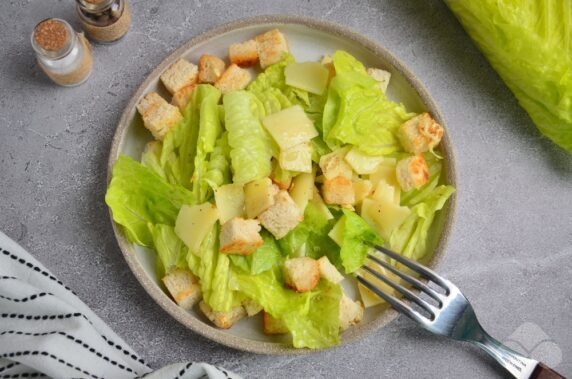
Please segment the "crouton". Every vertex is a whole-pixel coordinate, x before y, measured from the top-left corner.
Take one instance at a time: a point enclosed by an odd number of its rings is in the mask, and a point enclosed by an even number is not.
[[[232,91],[241,90],[245,88],[250,82],[252,78],[250,73],[246,70],[241,68],[235,64],[231,64],[226,70],[214,84],[216,88],[217,88],[224,94],[228,93]]]
[[[222,227],[220,235],[220,252],[224,254],[249,255],[253,253],[258,248],[263,245],[264,242],[259,233],[261,229],[258,220],[246,220],[239,217],[235,217],[229,221],[225,222]]]
[[[336,283],[340,283],[344,278],[344,277],[329,260],[326,256],[322,256],[318,261],[319,268],[321,277],[331,282]]]
[[[167,102],[160,95],[155,92],[151,92],[144,96],[139,102],[136,106],[137,110],[141,115],[143,117],[153,111],[157,108]]]
[[[279,62],[282,58],[283,54],[289,50],[286,38],[278,29],[274,29],[260,35],[254,38],[256,39],[260,64],[263,69],[272,64]]]
[[[421,155],[417,155],[403,159],[398,162],[396,168],[396,174],[397,180],[402,190],[406,192],[410,190],[419,188],[428,182],[429,178],[429,172],[427,164],[423,156]]]
[[[263,310],[263,307],[261,306],[255,301],[251,299],[247,299],[242,302],[242,306],[243,306],[246,312],[248,317],[251,317],[259,313]]]
[[[331,153],[321,156],[319,161],[319,165],[321,169],[324,176],[328,179],[332,179],[338,176],[342,176],[351,179],[353,176],[353,171],[350,165],[344,159],[349,149],[343,149],[339,149]]]
[[[200,287],[198,283],[198,278],[193,275],[189,270],[177,269],[171,272],[161,279],[173,298],[178,305],[187,310],[191,310],[194,305],[200,300],[202,295]]]
[[[229,50],[229,59],[231,64],[235,64],[241,67],[249,67],[255,65],[259,59],[257,42],[254,40],[250,40],[242,43],[238,43],[230,45]]]
[[[151,132],[155,139],[162,140],[169,130],[183,119],[182,115],[178,108],[170,104],[160,96],[154,92],[148,94],[141,100],[137,106],[138,111],[142,116],[145,127]]]
[[[284,279],[287,286],[297,292],[305,292],[313,290],[318,285],[320,278],[320,270],[318,261],[308,257],[300,257],[286,260],[284,264]]]
[[[224,61],[218,57],[206,54],[201,56],[199,60],[198,79],[199,83],[203,83],[214,84],[218,80],[225,70],[226,65]]]
[[[174,93],[170,104],[177,106],[182,113],[184,112],[187,105],[190,101],[192,97],[193,92],[197,84],[191,84],[193,85],[186,86]]]
[[[223,329],[227,329],[231,328],[234,324],[246,316],[247,314],[244,308],[240,305],[235,307],[231,309],[227,312],[217,311],[213,311],[211,307],[203,301],[198,304],[201,310],[206,317],[218,327]]]
[[[161,74],[160,78],[164,85],[171,94],[173,94],[185,87],[196,83],[197,80],[198,70],[197,66],[186,60],[181,58],[169,67]]]
[[[364,310],[363,304],[359,301],[354,301],[348,297],[344,292],[340,301],[340,309],[339,313],[340,323],[340,330],[345,330],[351,326],[356,324],[360,322],[363,318]]]
[[[406,151],[415,154],[419,154],[431,150],[438,145],[442,138],[445,130],[426,112],[412,118],[401,125],[398,129],[397,136],[403,147]]]
[[[289,195],[287,191],[281,190],[275,197],[275,203],[257,217],[263,226],[278,239],[282,238],[298,225],[303,219],[303,214],[299,208]]]
[[[263,312],[263,330],[264,334],[268,335],[285,334],[289,332],[289,331],[285,324],[283,320],[277,319],[272,316],[267,312]]]
[[[351,180],[343,176],[339,176],[332,179],[326,179],[323,184],[322,188],[322,192],[324,200],[327,204],[350,205],[355,204],[355,192],[353,188],[353,185]]]
[[[378,82],[379,82],[379,86],[383,93],[385,93],[389,84],[390,79],[392,74],[387,71],[381,69],[371,68],[367,68],[367,73],[374,79]]]
[[[279,189],[284,190],[288,190],[291,185],[293,180],[292,173],[286,171],[281,168],[279,163],[275,160],[273,160],[273,165],[274,167],[270,175],[270,179],[271,179],[273,183],[277,185]]]

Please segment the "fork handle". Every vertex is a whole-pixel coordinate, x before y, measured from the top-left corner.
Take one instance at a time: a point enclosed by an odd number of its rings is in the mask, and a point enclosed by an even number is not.
[[[566,378],[547,366],[540,362],[536,367],[529,378],[530,379],[566,379]]]

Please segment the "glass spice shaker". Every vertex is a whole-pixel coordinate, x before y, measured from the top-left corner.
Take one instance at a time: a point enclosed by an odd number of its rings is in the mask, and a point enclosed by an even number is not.
[[[94,41],[102,43],[109,43],[117,41],[126,34],[130,27],[131,23],[131,15],[129,6],[126,0],[76,0],[77,4],[77,11],[83,28],[89,38]]]
[[[92,54],[90,45],[83,35],[75,32],[69,23],[63,20],[55,18],[51,18],[42,21],[36,25],[31,36],[31,43],[36,55],[38,63],[47,76],[57,84],[64,86],[75,86],[81,84],[86,81],[91,73],[93,64]]]

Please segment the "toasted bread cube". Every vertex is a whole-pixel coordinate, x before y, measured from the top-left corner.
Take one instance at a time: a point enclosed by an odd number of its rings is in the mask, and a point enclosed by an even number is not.
[[[285,324],[283,320],[277,319],[272,316],[267,312],[263,312],[263,330],[264,334],[269,335],[285,334],[289,332],[289,331]]]
[[[303,219],[303,213],[290,196],[287,191],[281,190],[275,197],[275,203],[257,217],[263,226],[278,239],[282,238],[298,225]]]
[[[383,93],[386,93],[387,88],[392,74],[387,71],[381,69],[371,68],[367,68],[367,73],[374,79],[378,82],[379,82],[379,86]]]
[[[200,57],[199,61],[198,78],[199,83],[203,83],[214,84],[221,76],[225,70],[226,65],[224,61],[218,57],[206,54],[205,54]]]
[[[246,70],[241,68],[235,64],[231,64],[224,72],[214,85],[224,94],[234,91],[241,90],[245,88],[250,82],[252,78],[250,73]]]
[[[277,161],[273,161],[274,167],[270,175],[270,179],[271,179],[273,183],[277,185],[279,189],[284,190],[288,190],[291,186],[293,180],[292,173],[289,172],[282,169]]]
[[[423,156],[421,155],[417,155],[403,159],[398,162],[396,168],[396,172],[397,180],[402,190],[406,192],[415,189],[419,188],[428,182],[429,178],[429,172],[427,164]]]
[[[235,64],[241,67],[249,67],[255,65],[259,59],[257,42],[254,40],[250,40],[242,43],[238,43],[230,45],[229,50],[229,59],[231,64]]]
[[[397,132],[397,136],[403,147],[406,151],[415,154],[419,154],[431,150],[438,145],[442,138],[444,133],[443,127],[436,122],[429,114],[425,112],[407,121],[400,126]]]
[[[160,78],[164,85],[171,94],[173,94],[185,87],[196,83],[197,80],[198,70],[197,66],[190,62],[182,58],[181,58],[169,67],[161,74]]]
[[[178,108],[170,104],[156,93],[149,93],[141,100],[137,106],[138,111],[142,116],[145,127],[151,132],[155,139],[162,140],[169,130],[183,119],[182,115]]]
[[[246,316],[247,314],[244,308],[240,305],[235,307],[231,309],[227,312],[217,311],[213,311],[211,307],[203,301],[198,304],[201,310],[206,317],[218,327],[223,329],[227,329],[231,328],[234,324]]]
[[[345,157],[349,149],[343,148],[344,149],[339,149],[328,154],[324,155],[320,157],[319,165],[322,172],[326,179],[332,179],[338,176],[342,176],[352,180],[353,175],[353,171],[350,165],[346,162]]]
[[[246,312],[248,317],[251,317],[259,313],[263,310],[263,307],[261,306],[255,301],[251,299],[247,299],[242,302],[242,306],[243,306]]]
[[[193,92],[197,84],[191,84],[193,85],[186,86],[174,93],[170,104],[177,106],[182,113],[184,112],[186,107],[190,101],[192,97]]]
[[[363,304],[359,301],[354,301],[350,298],[343,292],[340,302],[340,309],[339,313],[340,317],[340,330],[346,330],[352,325],[359,323],[363,319],[364,309]]]
[[[288,52],[288,45],[285,37],[278,29],[274,29],[260,35],[254,38],[256,39],[260,64],[263,69],[281,60],[284,52]]]
[[[344,278],[344,277],[329,260],[326,256],[322,256],[318,261],[321,279],[322,278],[334,283],[340,283]]]
[[[198,278],[193,275],[189,270],[177,269],[171,272],[161,279],[173,298],[178,305],[187,310],[191,310],[194,305],[200,300],[202,295],[200,286],[198,282]]]
[[[144,96],[139,102],[136,107],[141,116],[143,117],[153,111],[157,108],[166,103],[168,103],[160,95],[155,92],[151,92]]]
[[[220,235],[220,252],[224,254],[249,255],[253,253],[258,248],[263,245],[264,242],[259,233],[261,229],[258,220],[246,220],[239,217],[235,217],[229,221],[225,222],[222,227]]]
[[[308,257],[299,257],[286,260],[284,264],[284,279],[287,286],[297,292],[305,292],[313,290],[318,285],[320,278],[320,270],[318,261]]]
[[[322,189],[323,198],[327,204],[350,205],[355,204],[355,192],[353,188],[353,185],[351,180],[343,176],[339,176],[332,179],[326,179],[323,184]]]

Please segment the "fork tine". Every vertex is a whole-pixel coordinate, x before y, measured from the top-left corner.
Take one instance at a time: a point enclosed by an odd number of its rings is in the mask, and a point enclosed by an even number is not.
[[[368,258],[377,264],[381,266],[387,270],[398,276],[402,279],[413,285],[417,289],[422,291],[438,302],[439,306],[442,306],[443,302],[442,296],[438,293],[422,282],[411,276],[406,274],[392,266],[388,263],[368,253]]]
[[[404,314],[414,320],[422,324],[426,323],[427,319],[418,312],[413,309],[408,305],[396,298],[382,290],[366,279],[362,275],[357,275],[356,279],[365,286],[383,299],[399,312]]]
[[[363,268],[364,269],[382,281],[398,291],[410,300],[417,304],[431,315],[431,320],[435,319],[436,313],[435,315],[436,310],[429,304],[420,298],[408,289],[397,283],[396,283],[380,273],[365,265]]]
[[[393,259],[401,263],[409,268],[414,271],[424,276],[429,279],[435,283],[440,285],[445,290],[449,291],[449,287],[446,280],[433,271],[423,266],[412,260],[394,252],[384,247],[377,245],[373,245],[376,250],[381,252]]]

